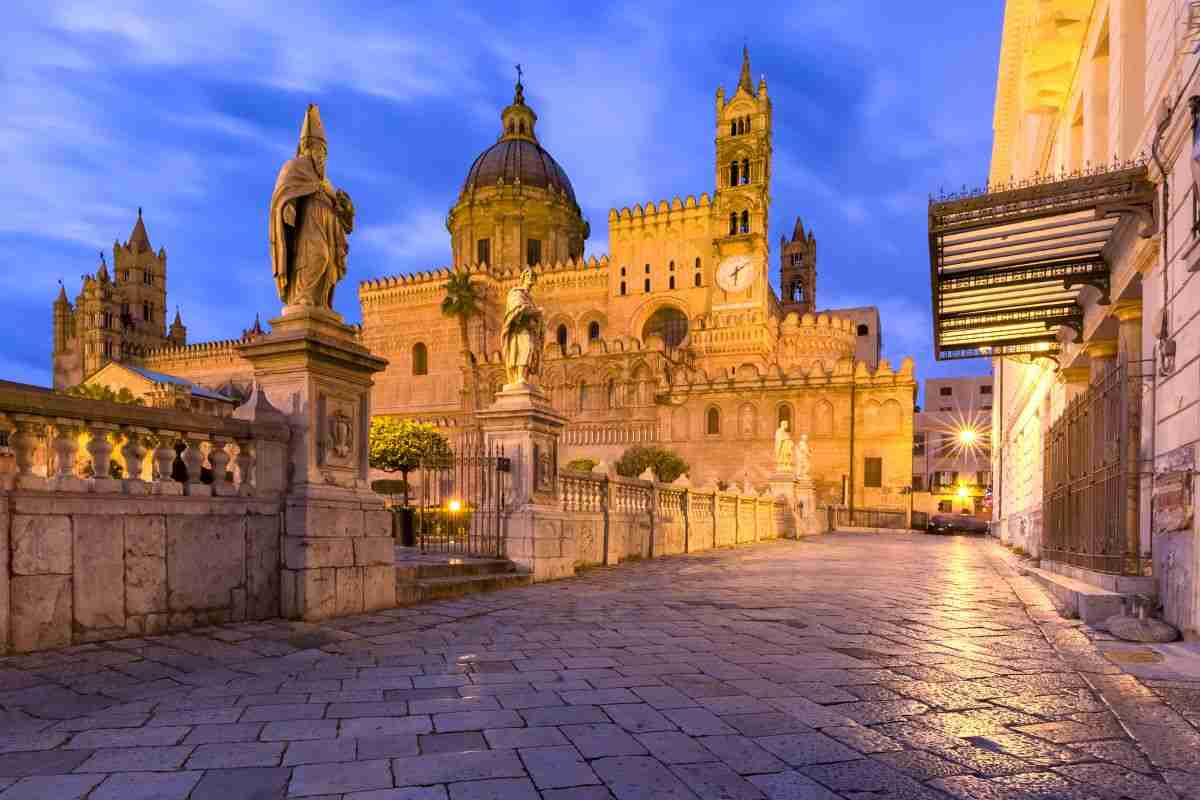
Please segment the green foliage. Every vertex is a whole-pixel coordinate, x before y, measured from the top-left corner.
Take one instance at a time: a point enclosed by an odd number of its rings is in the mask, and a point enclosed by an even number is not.
[[[432,425],[408,420],[378,417],[372,420],[369,436],[369,459],[371,467],[388,472],[400,472],[406,477],[409,472],[421,466],[442,463],[451,458],[453,454],[446,439]]]
[[[589,472],[595,467],[598,462],[594,459],[588,458],[578,458],[572,460],[566,464],[566,469],[581,472]]]
[[[619,475],[636,478],[648,467],[652,469],[659,482],[670,483],[689,471],[689,465],[672,450],[659,447],[634,446],[625,451],[614,467]]]
[[[125,404],[138,405],[144,405],[143,399],[133,395],[127,387],[115,391],[111,386],[85,383],[68,388],[63,393],[74,397]]]
[[[459,322],[463,350],[468,353],[470,349],[468,342],[467,325],[470,318],[478,314],[481,308],[480,298],[471,281],[470,273],[465,271],[456,271],[451,273],[449,280],[443,287],[446,293],[441,304],[442,315],[456,318]]]

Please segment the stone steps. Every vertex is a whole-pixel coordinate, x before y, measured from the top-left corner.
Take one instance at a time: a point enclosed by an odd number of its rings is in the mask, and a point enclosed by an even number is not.
[[[519,570],[512,562],[503,559],[487,560],[480,559],[459,563],[427,563],[396,566],[396,598],[398,607],[527,585],[532,584],[532,576]]]

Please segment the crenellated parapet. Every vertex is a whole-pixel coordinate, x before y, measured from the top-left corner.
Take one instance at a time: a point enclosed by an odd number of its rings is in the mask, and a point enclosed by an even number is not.
[[[637,231],[651,230],[692,221],[707,221],[711,213],[712,201],[707,193],[702,193],[699,198],[689,195],[681,199],[678,195],[670,200],[650,201],[645,204],[636,204],[631,208],[610,209],[608,217],[611,236]]]
[[[449,266],[437,269],[365,280],[359,283],[359,298],[364,306],[401,302],[440,300],[444,293],[443,288],[453,271]],[[539,264],[534,267],[539,290],[553,289],[578,280],[582,272],[602,283],[606,282],[610,261],[607,255],[564,259],[555,263]],[[498,291],[505,291],[518,281],[525,267],[494,266],[487,264],[470,264],[463,269],[479,279],[480,287],[485,292],[493,288]]]

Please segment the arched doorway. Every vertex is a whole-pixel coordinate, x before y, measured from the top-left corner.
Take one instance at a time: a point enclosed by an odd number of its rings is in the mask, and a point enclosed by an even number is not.
[[[664,306],[655,311],[643,326],[642,337],[643,341],[647,341],[652,335],[658,335],[665,341],[668,347],[677,347],[686,338],[688,331],[688,324],[687,317],[677,308],[670,306]]]

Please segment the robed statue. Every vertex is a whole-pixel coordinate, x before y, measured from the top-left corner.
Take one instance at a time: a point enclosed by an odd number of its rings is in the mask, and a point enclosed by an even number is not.
[[[543,313],[533,302],[531,291],[535,279],[532,269],[526,269],[521,276],[520,282],[508,291],[505,312],[501,332],[503,353],[506,372],[506,388],[531,384],[530,377],[538,375],[544,338],[545,324]]]
[[[781,420],[775,435],[775,448],[776,470],[780,472],[791,472],[793,468],[794,443],[789,432],[789,421]]]
[[[346,192],[334,188],[326,177],[327,143],[318,107],[309,103],[302,126],[296,157],[284,163],[279,172],[271,200],[269,219],[269,232],[273,273],[280,298],[286,306],[309,306],[331,310],[335,285],[346,275],[347,237],[353,230],[354,207]]]
[[[810,478],[811,460],[811,452],[807,437],[807,434],[801,434],[799,441],[795,446],[794,456],[795,468],[794,475],[797,480],[806,480]]]

